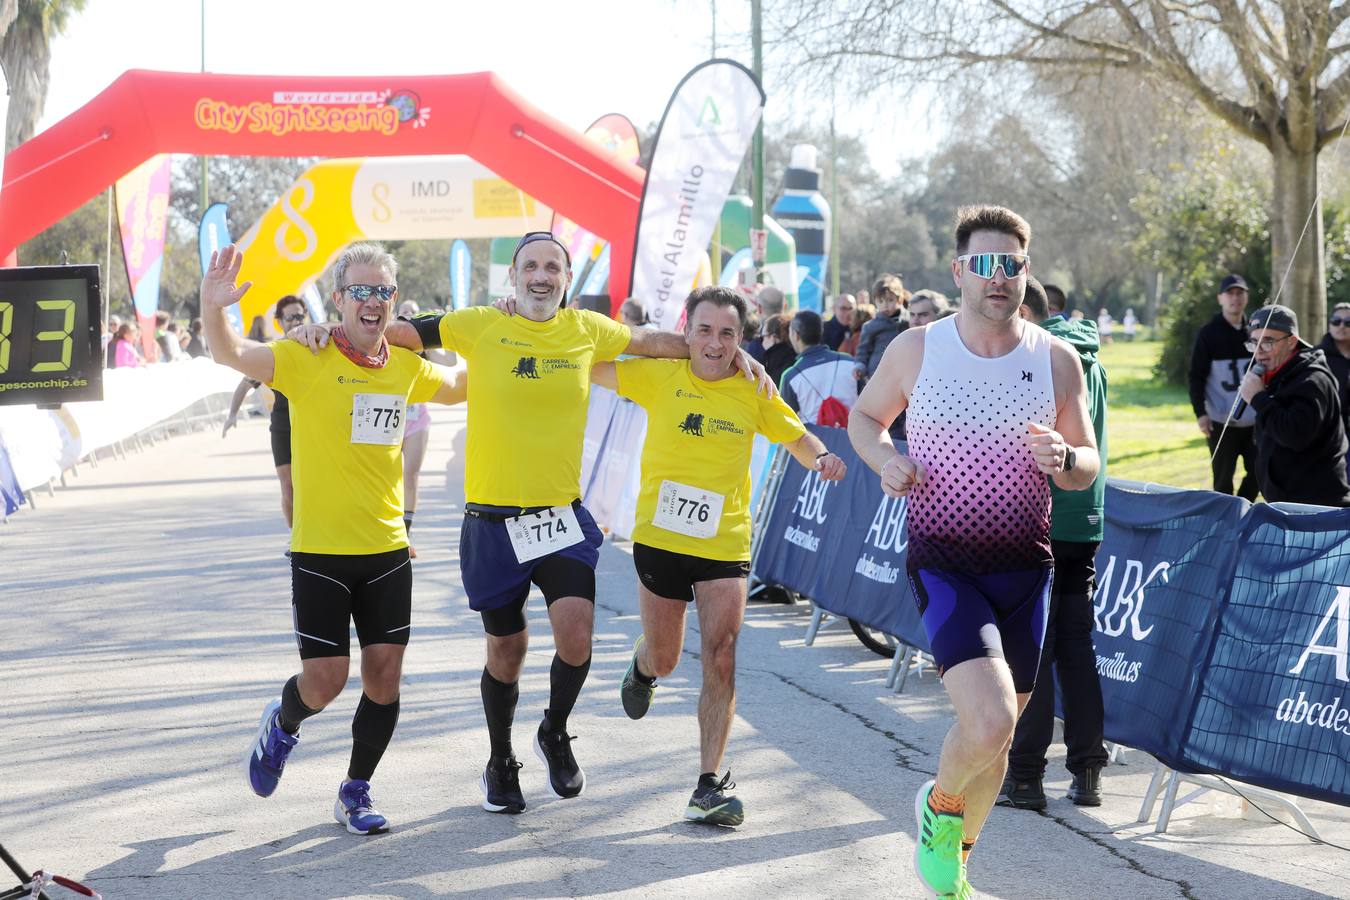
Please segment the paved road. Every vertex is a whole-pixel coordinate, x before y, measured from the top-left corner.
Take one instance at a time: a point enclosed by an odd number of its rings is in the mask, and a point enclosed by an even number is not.
[[[571,896],[918,897],[912,866],[914,791],[934,770],[950,707],[930,674],[897,698],[882,688],[887,666],[836,624],[807,649],[804,608],[752,605],[740,643],[739,706],[727,759],[747,808],[747,824],[736,831],[707,829],[679,819],[698,770],[695,718],[700,663],[690,649],[644,721],[631,723],[620,710],[616,687],[639,627],[629,549],[612,543],[603,550],[593,669],[572,722],[576,753],[590,776],[585,796],[568,802],[550,798],[534,755],[521,753],[528,813],[514,818],[481,812],[476,781],[488,751],[477,683],[483,660],[479,622],[466,606],[455,572],[463,451],[463,411],[437,410],[418,517],[414,629],[398,733],[375,779],[376,799],[396,829],[374,839],[350,836],[331,819],[332,799],[344,771],[357,685],[308,724],[276,796],[259,801],[246,788],[241,764],[262,706],[297,667],[290,627],[285,539],[263,420],[246,421],[224,441],[212,431],[179,437],[79,474],[70,487],[0,526],[0,682],[5,726],[0,732],[4,806],[0,841],[24,863],[88,879],[109,898]],[[1103,808],[1083,811],[1063,800],[1062,748],[1046,784],[1054,797],[1045,815],[996,809],[972,861],[971,877],[983,897],[1199,898],[1349,896],[1350,852],[1313,844],[1287,828],[1218,814],[1209,798],[1181,808],[1166,836],[1133,822],[1152,766],[1140,753],[1108,771]],[[521,748],[545,707],[551,646],[540,599],[529,618],[536,635],[522,685],[517,734]],[[1350,847],[1350,810],[1308,801],[1303,806],[1328,838]]]

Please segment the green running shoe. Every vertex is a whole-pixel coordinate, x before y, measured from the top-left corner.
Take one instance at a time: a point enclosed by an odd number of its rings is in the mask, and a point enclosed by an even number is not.
[[[742,802],[729,792],[735,788],[735,783],[730,780],[730,771],[718,781],[715,775],[701,777],[698,785],[692,795],[684,815],[685,819],[704,823],[732,827],[740,826],[744,820],[744,811]]]
[[[935,813],[928,804],[928,798],[936,783],[930,780],[919,789],[915,802],[917,837],[914,861],[915,869],[925,887],[940,897],[961,897],[960,891],[965,880],[960,855],[963,826],[963,816]]]
[[[651,704],[656,684],[655,679],[647,680],[640,675],[637,664],[639,648],[645,640],[645,635],[640,635],[635,642],[633,655],[621,683],[621,698],[624,710],[630,719],[636,720],[642,718],[647,712]]]

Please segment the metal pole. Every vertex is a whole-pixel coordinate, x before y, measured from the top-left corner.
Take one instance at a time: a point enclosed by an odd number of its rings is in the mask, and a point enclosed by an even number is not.
[[[835,92],[834,81],[832,78],[831,92],[830,147],[831,171],[830,197],[831,215],[831,228],[829,258],[830,270],[830,283],[831,303],[835,302],[840,294],[840,255],[839,232],[838,181],[837,167],[838,161],[835,122]]]
[[[208,157],[204,155],[200,157],[201,170],[200,175],[200,212],[203,217],[209,205]],[[206,30],[205,25],[205,0],[200,1],[200,50],[201,72],[205,73]]]
[[[752,148],[753,174],[752,179],[752,218],[751,227],[760,232],[764,227],[764,163],[763,124],[761,119],[754,133]],[[752,13],[753,73],[762,86],[763,82],[762,63],[762,41],[761,12],[762,0],[751,0]],[[762,280],[763,268],[756,271],[756,281]]]

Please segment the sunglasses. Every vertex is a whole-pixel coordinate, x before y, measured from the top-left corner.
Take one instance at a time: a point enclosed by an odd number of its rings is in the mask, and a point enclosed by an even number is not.
[[[516,258],[522,249],[528,244],[539,241],[550,241],[562,249],[568,267],[571,267],[570,253],[551,231],[537,231],[527,233],[520,239],[513,252],[512,263],[514,265]]]
[[[1278,339],[1274,338],[1264,338],[1258,342],[1249,340],[1243,343],[1248,352],[1254,352],[1259,349],[1265,352],[1270,352],[1280,343],[1295,336],[1291,334]]]
[[[1350,318],[1332,317],[1334,318],[1329,319],[1329,324],[1334,327],[1346,326],[1350,326]]]
[[[386,303],[391,302],[397,291],[397,287],[393,285],[376,285],[352,284],[341,289],[346,292],[355,300],[359,302],[364,302],[373,294],[377,296],[379,300]]]
[[[959,256],[956,261],[964,264],[969,272],[982,279],[989,280],[993,278],[996,271],[1001,269],[1006,279],[1012,279],[1026,271],[1029,265],[1029,256],[1022,253],[979,253]]]

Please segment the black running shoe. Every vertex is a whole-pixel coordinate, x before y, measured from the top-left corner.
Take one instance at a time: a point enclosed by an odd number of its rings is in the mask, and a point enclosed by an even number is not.
[[[715,776],[702,776],[690,799],[684,817],[689,820],[710,824],[732,827],[741,825],[744,820],[744,810],[741,801],[729,792],[735,788],[735,783],[730,780],[730,771],[718,781]]]
[[[480,788],[484,795],[482,808],[490,812],[515,814],[525,811],[526,805],[520,786],[518,772],[522,766],[512,755],[504,758],[491,757],[480,779]]]
[[[585,785],[585,775],[573,756],[570,745],[574,738],[563,730],[546,729],[547,719],[537,729],[534,745],[537,756],[546,766],[548,773],[548,788],[552,794],[560,799],[574,798],[583,792]]]
[[[623,708],[630,719],[638,720],[646,714],[651,704],[656,683],[654,679],[646,679],[639,672],[637,662],[639,649],[645,639],[645,635],[640,635],[635,642],[633,655],[621,683],[621,697]]]
[[[996,805],[1024,810],[1039,811],[1046,809],[1048,805],[1041,778],[1025,782],[1019,782],[1010,775],[1005,777]]]

